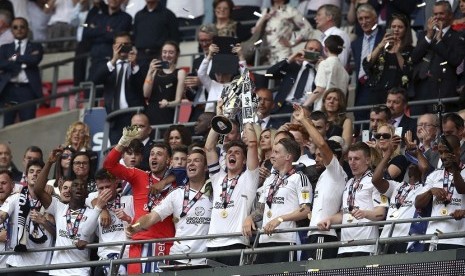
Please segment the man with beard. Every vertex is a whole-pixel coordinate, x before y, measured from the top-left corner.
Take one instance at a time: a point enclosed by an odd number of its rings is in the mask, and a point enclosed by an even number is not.
[[[301,106],[296,106],[293,115],[295,120],[301,123],[308,133],[316,148],[315,156],[316,168],[320,175],[315,188],[313,202],[313,209],[310,220],[310,227],[317,226],[318,222],[339,212],[342,201],[342,196],[345,184],[347,180],[347,176],[339,162],[342,155],[342,148],[340,144],[331,140],[325,141],[325,139],[313,124],[312,120],[305,116]],[[313,230],[308,232],[309,238],[309,243],[316,243],[333,242],[338,240],[335,230],[331,228],[330,232],[326,231]],[[337,248],[320,248],[309,250],[307,253],[310,258],[315,259],[325,259],[337,257]]]
[[[143,216],[134,224],[130,226],[126,229],[126,233],[130,236],[136,233],[144,230],[172,215],[176,230],[176,237],[195,236],[207,235],[209,229],[212,206],[212,190],[211,183],[207,178],[207,170],[206,157],[204,151],[199,149],[194,149],[189,154],[187,158],[187,175],[190,181],[183,187],[179,187],[168,195],[160,204],[153,209],[151,213]],[[185,240],[177,242],[171,247],[170,254],[180,254],[201,253],[207,251],[205,238],[197,240]],[[196,259],[192,260],[177,260],[181,263],[198,264],[205,264],[205,259]]]
[[[152,208],[158,205],[165,196],[176,187],[176,183],[170,183],[162,187],[157,187],[158,182],[165,177],[170,161],[172,155],[170,146],[164,143],[154,143],[150,152],[149,163],[150,171],[146,172],[136,168],[129,168],[119,163],[122,153],[127,148],[133,139],[140,137],[140,127],[132,127],[123,129],[123,134],[119,142],[110,152],[104,162],[103,167],[118,178],[127,181],[132,186],[135,213],[134,220],[138,220],[142,216],[151,212]],[[157,223],[151,227],[132,236],[132,240],[142,240],[174,237],[175,231],[171,217]],[[129,258],[149,256],[159,256],[168,255],[173,242],[156,242],[158,243],[136,244],[131,244],[129,251]],[[136,263],[128,265],[128,274],[147,273],[157,270],[156,263]],[[159,189],[160,193],[153,191]]]
[[[43,225],[36,222],[36,217],[44,215],[44,209],[33,190],[38,176],[45,164],[40,160],[31,160],[26,167],[26,184],[28,185],[23,187],[20,192],[13,195],[6,199],[0,210],[0,223],[3,223],[8,216],[10,218],[9,223],[13,225],[11,233],[10,245],[17,253],[9,256],[6,263],[11,267],[17,267],[35,265],[46,265],[50,262],[51,252],[44,252],[24,253],[29,249],[47,248],[53,245],[53,234],[54,229],[47,224]]]
[[[87,187],[87,183],[80,179],[74,179],[71,188],[71,196],[69,204],[62,203],[59,199],[45,192],[47,177],[53,164],[60,159],[62,152],[62,148],[56,148],[51,152],[45,165],[41,172],[40,172],[33,190],[40,202],[47,212],[55,217],[56,223],[56,230],[55,234],[56,238],[55,246],[75,246],[79,249],[60,250],[53,253],[51,264],[77,263],[89,261],[89,249],[84,249],[86,244],[93,241],[98,222],[98,217],[103,207],[105,207],[112,194],[108,190],[101,193],[93,209],[86,207],[85,202],[88,195]],[[87,275],[91,272],[89,267],[75,268],[53,270],[49,270],[49,275]]]

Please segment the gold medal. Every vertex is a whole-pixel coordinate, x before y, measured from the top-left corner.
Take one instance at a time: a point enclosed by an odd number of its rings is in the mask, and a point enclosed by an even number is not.
[[[354,219],[354,218],[350,213],[347,220],[347,222],[351,223]]]
[[[440,214],[443,216],[447,216],[448,215],[448,211],[447,208],[443,208],[440,210]]]
[[[399,212],[400,211],[396,210],[391,214],[391,216],[389,217],[398,218],[399,214]]]
[[[174,222],[172,223],[176,223],[175,224],[179,222],[179,218],[177,217],[173,217],[172,221]]]
[[[270,218],[272,217],[272,213],[270,209],[267,213],[267,217]]]
[[[228,215],[228,211],[227,213],[226,209],[224,209],[220,212],[220,216],[223,218],[226,218]]]

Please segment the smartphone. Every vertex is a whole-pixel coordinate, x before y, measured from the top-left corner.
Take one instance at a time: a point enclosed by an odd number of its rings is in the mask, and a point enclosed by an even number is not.
[[[311,61],[318,60],[320,56],[320,53],[319,52],[305,51],[304,49],[304,59]]]
[[[129,53],[132,49],[132,45],[128,44],[123,44],[120,51],[122,53]]]
[[[167,61],[161,61],[160,63],[160,67],[163,69],[169,69],[169,62]]]
[[[402,136],[403,128],[401,127],[397,127],[395,128],[395,132],[394,134],[402,138]]]
[[[386,30],[386,35],[392,35],[393,34],[393,30],[389,28],[387,29]]]
[[[369,130],[362,130],[362,142],[366,142],[370,140],[370,134]]]

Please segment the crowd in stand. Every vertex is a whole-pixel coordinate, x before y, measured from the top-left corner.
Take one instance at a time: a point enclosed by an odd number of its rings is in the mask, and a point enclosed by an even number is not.
[[[464,29],[465,0],[426,1],[423,9],[417,10],[415,1],[350,1],[347,14],[349,22],[353,21],[355,38],[340,28],[342,1],[302,1],[298,7],[288,1],[276,0],[251,7],[241,6],[243,1],[215,0],[212,4],[215,20],[198,28],[196,35],[203,54],[194,61],[191,73],[176,67],[180,53],[177,21],[201,20],[202,11],[195,11],[195,1],[178,1],[186,7],[173,14],[162,1],[150,0],[132,17],[121,9],[123,0],[93,1],[82,21],[83,33],[75,52],[90,52],[91,61],[89,78],[104,85],[104,102],[107,112],[143,105],[146,111],[119,116],[111,125],[109,140],[113,147],[104,158],[102,168],[98,168],[97,154],[91,151],[89,127],[81,122],[74,122],[66,131],[66,141],[45,157],[40,147],[28,145],[23,157],[23,173],[12,162],[12,153],[6,141],[0,141],[0,246],[6,251],[16,251],[11,255],[0,255],[0,267],[9,267],[82,262],[90,259],[87,243],[192,236],[227,233],[243,234],[205,240],[132,244],[123,253],[120,246],[102,246],[93,258],[102,260],[195,253],[248,248],[256,230],[264,230],[257,247],[340,241],[347,242],[381,237],[465,231],[465,136],[464,113],[458,101],[441,105],[408,105],[408,101],[458,96],[463,89]],[[7,106],[39,98],[40,73],[37,67],[42,58],[43,46],[27,38],[32,18],[16,17],[0,10],[0,23],[11,25],[12,40],[0,47],[0,104]],[[251,76],[257,105],[254,122],[243,123],[241,119],[231,118],[231,132],[220,136],[212,127],[212,118],[227,113],[224,95],[238,83],[238,76]],[[248,262],[263,263],[372,255],[377,249],[375,244],[310,250],[301,252],[276,252],[257,254]],[[196,123],[193,132],[183,125],[171,125],[164,133],[164,142],[155,141],[151,125],[172,124],[175,108],[184,96],[193,102],[191,118]],[[261,38],[269,50],[262,58],[270,66],[264,76],[248,72],[248,37]],[[411,224],[350,227],[335,232],[331,225],[451,215],[454,219]],[[371,110],[354,112],[355,120],[369,120],[368,129],[357,129],[346,111],[349,93],[355,93],[354,106],[370,105]],[[424,251],[424,244],[401,242],[386,245],[384,252],[390,254]],[[119,266],[119,274],[160,271],[160,262]],[[258,11],[260,16],[252,33],[233,18],[246,12]],[[5,114],[5,124],[32,118],[36,109],[27,108]],[[89,275],[90,267],[36,272],[32,274],[68,275]],[[438,240],[437,250],[464,248],[464,237]],[[72,245],[75,249],[29,253],[28,249]],[[312,225],[316,229],[308,232],[275,233],[277,229],[293,228]],[[239,265],[239,255],[212,258],[227,265]],[[86,1],[63,1],[55,0],[43,4],[58,9],[59,4],[84,5]],[[204,264],[206,259],[179,259],[170,264]],[[417,35],[410,26],[422,18],[424,23]],[[105,276],[109,267],[98,267],[91,273]],[[350,74],[356,76],[352,81],[356,91],[349,91]],[[275,79],[276,87],[268,89],[268,79]],[[126,9],[133,7],[137,1],[126,1]],[[290,113],[290,120],[273,115]],[[0,8],[7,7],[8,0],[0,0]],[[301,43],[303,50],[293,49]]]

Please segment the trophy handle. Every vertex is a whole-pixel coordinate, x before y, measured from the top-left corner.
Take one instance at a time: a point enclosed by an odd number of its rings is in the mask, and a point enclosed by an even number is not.
[[[220,115],[216,115],[218,116],[213,117],[211,121],[211,123],[212,129],[216,132],[220,134],[225,135],[231,132],[232,130],[232,123],[227,117]]]

